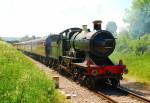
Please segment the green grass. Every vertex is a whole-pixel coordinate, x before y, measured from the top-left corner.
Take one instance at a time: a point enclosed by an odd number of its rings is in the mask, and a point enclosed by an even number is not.
[[[150,50],[148,49],[143,53],[145,54],[143,54],[136,49],[136,47],[141,46],[146,47],[150,46],[150,35],[149,35],[142,37],[140,40],[136,39],[127,39],[127,38],[122,41],[120,41],[124,38],[120,38],[117,45],[116,50],[110,57],[115,63],[118,62],[119,59],[122,59],[126,65],[129,71],[129,73],[125,76],[123,76],[127,79],[136,80],[138,82],[146,83],[146,84],[150,85]],[[141,44],[143,45],[138,45]],[[125,48],[122,48],[123,47]]]
[[[66,101],[64,96],[62,96],[56,89],[55,91],[55,86],[53,81],[48,79],[48,77],[34,64],[20,52],[16,50],[11,45],[7,44],[4,42],[0,41],[0,103],[20,103],[18,102],[25,103],[61,103]]]
[[[150,59],[150,53],[146,53],[146,54],[140,56],[136,56],[133,54],[126,54],[118,53],[114,53],[111,57],[111,59],[115,62],[117,62],[117,60],[122,59],[124,63],[124,65],[125,63],[129,71],[129,73],[124,77],[128,79],[133,79],[139,82],[141,82],[146,83],[150,85],[150,61],[149,63]]]

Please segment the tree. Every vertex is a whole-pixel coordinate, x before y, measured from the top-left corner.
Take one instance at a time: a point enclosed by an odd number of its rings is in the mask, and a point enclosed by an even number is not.
[[[150,26],[150,0],[133,0],[132,5],[129,9],[127,9],[124,17],[124,21],[129,24],[129,30],[131,33],[133,37],[139,37],[148,33],[150,33],[150,28],[149,30]]]
[[[25,41],[30,40],[30,37],[27,35],[26,35],[19,40],[21,41]]]
[[[36,36],[34,35],[32,35],[31,39],[36,39]]]
[[[30,37],[27,35],[26,35],[19,40],[21,41],[26,41],[36,39],[41,37],[35,37],[37,36],[33,35]]]
[[[0,41],[2,41],[2,37],[0,37]]]
[[[115,22],[113,21],[109,21],[106,26],[106,30],[110,31],[112,33],[116,33],[117,29],[117,26]]]

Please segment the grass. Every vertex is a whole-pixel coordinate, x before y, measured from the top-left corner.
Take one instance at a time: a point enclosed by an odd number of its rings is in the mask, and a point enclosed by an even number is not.
[[[150,85],[150,50],[148,49],[143,53],[145,54],[141,54],[140,51],[137,55],[137,52],[136,47],[141,46],[138,44],[142,44],[143,47],[148,47],[150,44],[150,35],[146,35],[148,36],[142,38],[139,40],[136,39],[130,40],[126,38],[126,41],[128,42],[122,41],[121,40],[117,43],[119,43],[117,46],[116,50],[110,57],[114,62],[118,62],[119,59],[122,59],[126,65],[129,71],[130,72],[126,75],[124,77],[129,80],[129,79],[131,80],[132,79],[145,84],[145,83],[149,85]],[[126,47],[124,48],[118,48],[120,47]]]
[[[145,83],[150,85],[150,61],[149,63],[150,59],[150,53],[147,53],[141,56],[136,56],[133,54],[128,54],[114,53],[111,57],[111,59],[115,62],[117,62],[117,60],[122,59],[126,65],[129,71],[129,73],[124,77],[127,79],[133,79],[139,82]]]
[[[19,103],[17,102],[26,103],[66,103],[65,97],[62,95],[56,90],[55,91],[55,86],[53,81],[48,79],[48,77],[34,64],[23,55],[22,54],[22,53],[18,51],[10,45],[4,42],[0,41],[0,103]]]

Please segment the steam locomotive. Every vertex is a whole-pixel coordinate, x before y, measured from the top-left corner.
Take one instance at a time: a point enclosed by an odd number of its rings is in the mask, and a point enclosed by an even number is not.
[[[15,46],[17,49],[22,51],[28,55],[29,55],[37,60],[41,61],[46,64],[46,65],[54,68],[61,72],[68,71],[75,80],[77,79],[88,86],[90,88],[92,88],[100,84],[101,81],[110,83],[114,86],[118,86],[122,78],[123,74],[127,73],[127,71],[126,67],[120,59],[119,62],[116,66],[109,58],[109,55],[114,51],[115,47],[115,39],[112,34],[108,31],[104,30],[101,29],[101,25],[102,21],[98,20],[97,20],[93,22],[93,26],[94,30],[90,31],[91,30],[87,28],[87,25],[83,25],[83,28],[71,28],[67,29],[56,35],[51,35],[46,38],[42,38],[28,41],[15,44]]]

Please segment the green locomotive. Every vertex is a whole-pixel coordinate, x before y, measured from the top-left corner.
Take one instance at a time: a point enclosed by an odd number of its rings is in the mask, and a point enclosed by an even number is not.
[[[71,28],[67,29],[56,35],[52,35],[47,37],[48,38],[43,38],[29,41],[16,44],[16,48],[31,56],[37,60],[41,61],[47,65],[48,66],[56,68],[59,71],[66,71],[72,75],[74,79],[78,79],[79,81],[84,82],[87,86],[91,87],[95,87],[98,81],[111,82],[112,85],[117,86],[118,86],[120,81],[122,78],[123,73],[127,73],[127,71],[126,67],[122,62],[122,60],[120,60],[118,65],[114,65],[112,61],[109,59],[109,55],[114,51],[115,47],[115,39],[112,34],[108,31],[104,30],[101,30],[101,25],[102,21],[98,20],[97,20],[93,22],[94,26],[94,30],[92,31],[89,30],[85,24],[82,29],[78,28]]]

